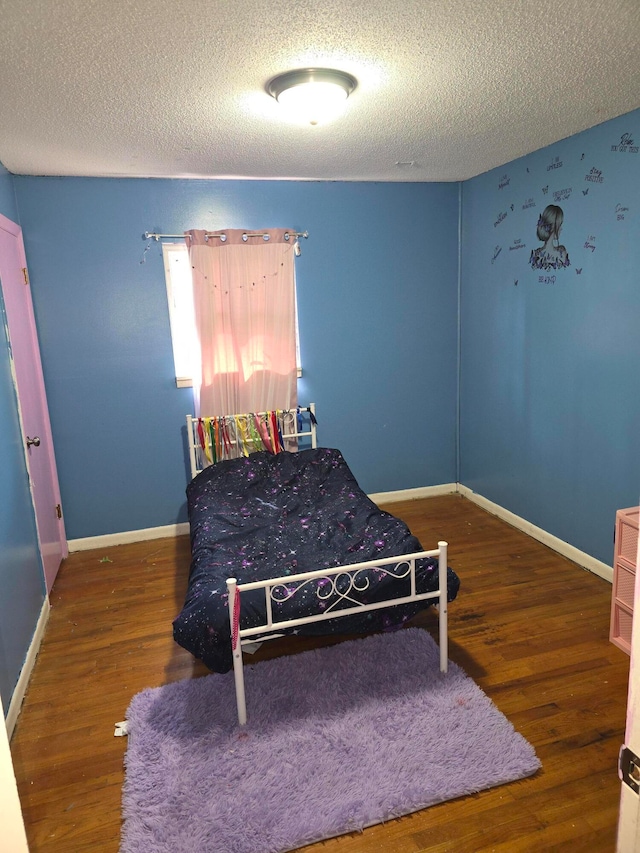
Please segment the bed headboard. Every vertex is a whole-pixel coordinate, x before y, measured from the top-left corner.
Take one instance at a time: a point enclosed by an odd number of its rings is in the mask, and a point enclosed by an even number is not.
[[[289,410],[277,410],[254,413],[234,414],[205,417],[186,416],[191,472],[193,478],[206,467],[222,460],[247,456],[251,453],[266,450],[276,453],[283,449],[296,450],[300,448],[300,441],[306,447],[317,448],[315,404],[311,403],[307,406]]]

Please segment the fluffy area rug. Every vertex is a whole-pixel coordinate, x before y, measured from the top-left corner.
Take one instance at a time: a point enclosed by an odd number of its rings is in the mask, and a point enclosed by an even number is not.
[[[128,730],[121,853],[279,853],[404,815],[438,803],[531,775],[541,767],[532,747],[470,678],[452,662],[446,675],[439,672],[438,646],[424,630],[412,628],[245,666],[248,722],[244,728],[237,725],[233,674],[212,675],[146,690],[134,696],[127,713]]]

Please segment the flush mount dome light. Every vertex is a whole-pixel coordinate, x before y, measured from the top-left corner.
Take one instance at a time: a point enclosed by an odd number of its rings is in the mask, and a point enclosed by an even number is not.
[[[336,117],[344,108],[348,97],[357,85],[357,81],[352,75],[338,70],[318,68],[308,68],[286,72],[271,79],[266,87],[267,92],[302,122],[317,125]]]

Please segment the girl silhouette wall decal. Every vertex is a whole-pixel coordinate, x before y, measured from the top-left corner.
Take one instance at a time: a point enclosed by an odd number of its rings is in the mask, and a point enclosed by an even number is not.
[[[564,216],[561,208],[556,205],[548,205],[540,216],[537,223],[537,236],[544,244],[531,252],[530,263],[533,269],[547,270],[568,267],[570,263],[566,247],[559,244],[559,236]]]

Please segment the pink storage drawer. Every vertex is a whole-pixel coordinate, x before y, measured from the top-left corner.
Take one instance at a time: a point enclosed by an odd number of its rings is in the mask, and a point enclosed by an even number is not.
[[[631,611],[627,610],[623,605],[616,603],[613,609],[611,625],[610,640],[621,649],[630,655],[631,645],[632,625],[633,617]]]
[[[634,602],[635,578],[635,573],[629,569],[622,563],[618,563],[615,571],[614,588],[614,598],[632,611]]]
[[[616,557],[623,559],[631,568],[635,567],[638,553],[638,541],[639,507],[629,508],[630,509],[619,510],[617,514],[616,545]]]

